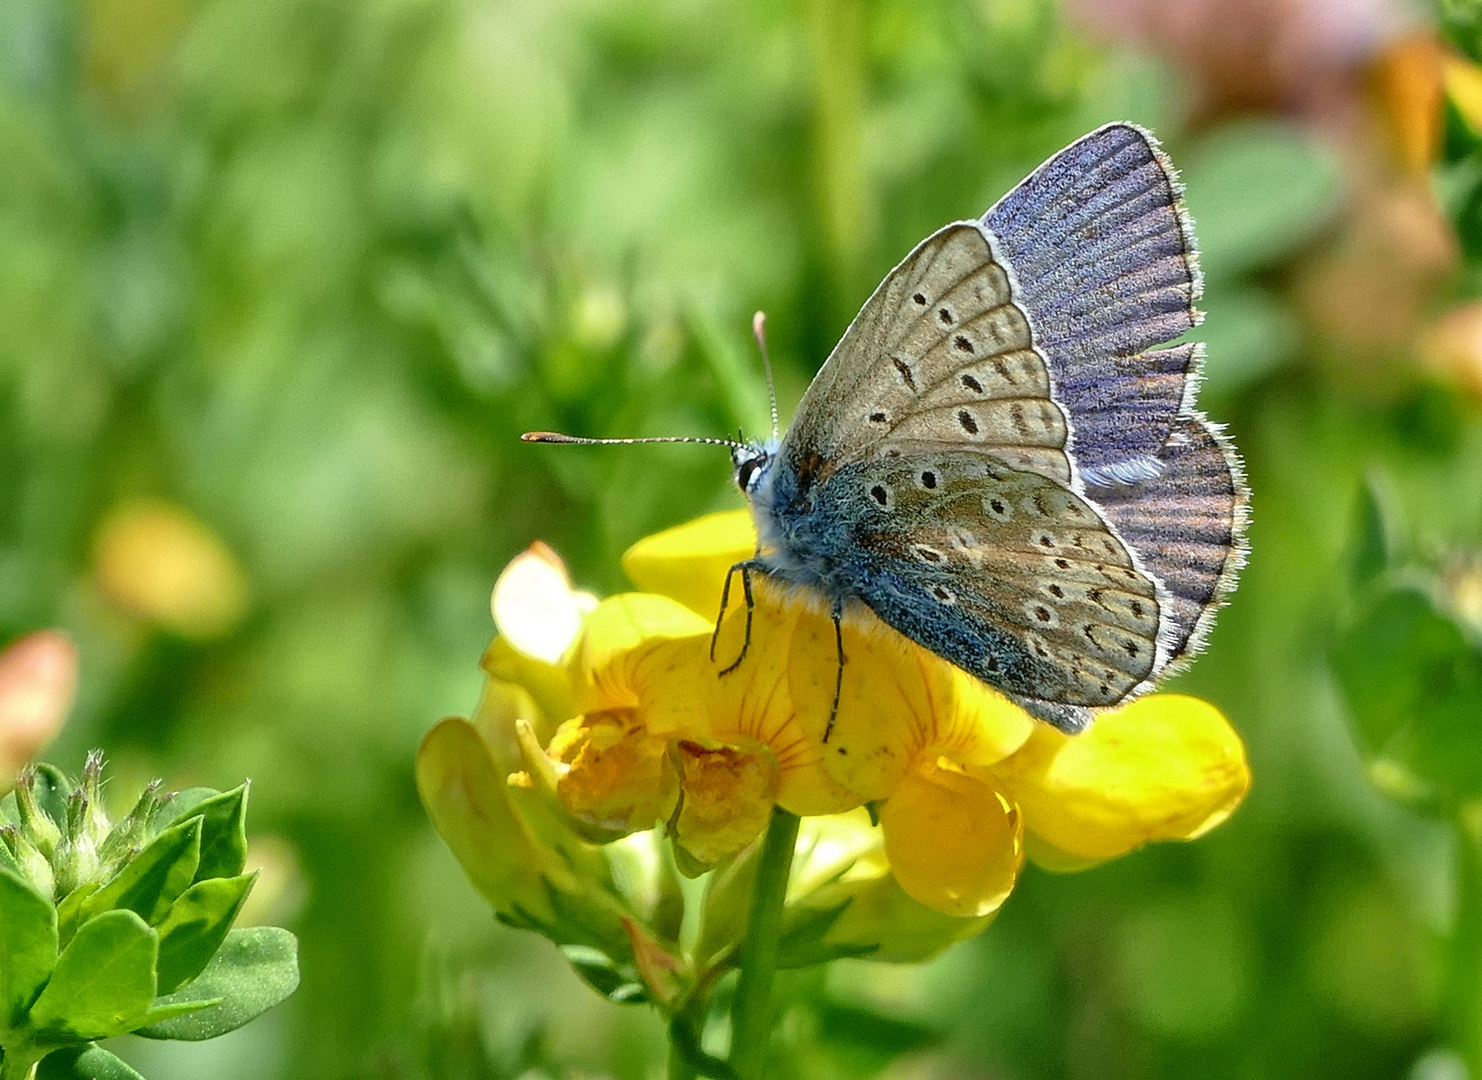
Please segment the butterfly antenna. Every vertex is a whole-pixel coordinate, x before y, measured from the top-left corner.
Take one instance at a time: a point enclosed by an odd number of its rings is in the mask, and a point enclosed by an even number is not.
[[[772,431],[772,437],[775,441],[779,435],[779,423],[778,408],[772,369],[765,337],[765,312],[757,311],[753,318],[753,332],[762,356],[769,400]]]
[[[725,446],[733,449],[744,447],[744,443],[727,439],[685,436],[621,438],[587,438],[546,431],[522,433],[521,440],[526,442],[589,445],[626,445],[652,443],[693,443]]]

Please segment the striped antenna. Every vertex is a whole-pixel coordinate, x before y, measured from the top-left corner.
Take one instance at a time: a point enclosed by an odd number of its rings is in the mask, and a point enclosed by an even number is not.
[[[591,438],[572,436],[554,432],[538,431],[521,434],[521,440],[527,442],[586,445],[626,445],[652,443],[694,443],[726,446],[733,449],[744,448],[747,444],[733,440],[703,437],[680,436],[664,437],[611,438]]]

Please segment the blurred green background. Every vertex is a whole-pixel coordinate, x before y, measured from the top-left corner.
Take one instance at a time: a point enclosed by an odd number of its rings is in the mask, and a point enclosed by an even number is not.
[[[766,401],[748,316],[765,308],[785,414],[874,283],[923,236],[946,221],[977,215],[1043,158],[1101,122],[1127,118],[1153,127],[1183,170],[1207,270],[1208,412],[1231,425],[1255,490],[1251,564],[1203,659],[1177,686],[1223,707],[1247,740],[1256,786],[1233,820],[1199,843],[1159,847],[1078,876],[1031,872],[988,932],[920,969],[847,963],[793,984],[785,1025],[792,1075],[922,1078],[1365,1077],[1465,1080],[1454,1032],[1467,1029],[1465,895],[1453,821],[1474,788],[1438,808],[1349,716],[1388,693],[1351,566],[1363,557],[1366,477],[1404,561],[1474,648],[1482,629],[1482,172],[1478,10],[1459,0],[1428,9],[1375,0],[943,0],[761,0],[5,0],[0,6],[0,639],[55,624],[80,644],[82,696],[50,759],[75,770],[86,747],[106,747],[125,786],[153,775],[223,787],[253,777],[254,861],[268,867],[253,913],[301,935],[304,987],[287,1005],[231,1037],[196,1047],[126,1044],[120,1051],[155,1078],[659,1076],[665,1048],[656,1018],[599,1000],[546,943],[498,926],[426,823],[410,775],[418,737],[439,716],[473,707],[494,576],[536,537],[555,545],[586,588],[621,589],[617,556],[635,538],[703,511],[739,505],[723,454],[699,447],[568,450],[519,444],[527,427],[603,435],[763,433]],[[1461,739],[1482,741],[1482,689],[1460,699]]]

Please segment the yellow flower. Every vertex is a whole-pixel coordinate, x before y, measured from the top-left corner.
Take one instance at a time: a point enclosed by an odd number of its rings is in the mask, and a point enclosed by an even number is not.
[[[223,636],[239,625],[250,607],[250,588],[246,569],[220,536],[184,507],[164,500],[151,499],[126,502],[112,510],[101,524],[95,541],[97,581],[105,595],[123,611],[187,638],[205,641]]]
[[[1154,695],[1101,716],[1088,733],[1072,738],[1036,723],[1006,698],[862,612],[851,612],[844,623],[845,668],[834,729],[824,735],[833,704],[837,659],[832,623],[817,605],[759,578],[749,647],[740,668],[721,679],[701,655],[673,686],[684,686],[685,701],[710,704],[712,732],[745,707],[748,732],[772,732],[784,723],[802,735],[802,745],[785,744],[792,759],[810,764],[794,773],[783,806],[804,813],[820,813],[866,802],[876,805],[885,854],[900,888],[923,905],[950,915],[979,918],[997,909],[1013,887],[1027,843],[1035,858],[1059,869],[1086,865],[1127,852],[1149,839],[1194,838],[1229,816],[1250,784],[1243,748],[1221,713],[1202,701],[1175,695]],[[625,568],[638,586],[667,594],[701,615],[718,607],[726,568],[755,552],[755,537],[748,514],[715,514],[640,541],[624,557]],[[745,634],[744,606],[735,588],[720,634],[716,656],[726,664],[740,654]]]
[[[817,747],[802,730],[789,695],[786,664],[770,654],[788,639],[760,619],[754,630],[755,660],[731,676],[719,678],[720,665],[710,659],[712,623],[676,601],[654,594],[624,594],[604,600],[587,618],[565,661],[577,716],[563,724],[545,752],[557,765],[556,791],[566,809],[582,823],[619,834],[646,828],[663,819],[687,860],[684,869],[697,872],[741,850],[761,833],[774,803],[807,815],[857,807],[862,800],[829,779]]]
[[[491,677],[475,726],[496,763],[512,774],[509,798],[531,800],[524,820],[558,847],[572,835],[601,843],[664,824],[685,873],[700,873],[738,855],[760,835],[775,805],[811,819],[845,821],[839,815],[871,807],[870,847],[855,852],[846,874],[827,883],[809,904],[848,900],[831,934],[902,955],[921,955],[981,926],[1010,894],[1027,855],[1051,868],[1074,869],[1126,853],[1148,840],[1194,838],[1226,818],[1243,798],[1250,779],[1240,741],[1219,711],[1200,700],[1157,694],[1103,715],[1086,734],[1070,738],[1036,722],[1001,694],[891,630],[864,609],[848,612],[843,627],[844,670],[831,730],[839,658],[832,622],[819,603],[756,575],[750,635],[739,581],[712,643],[726,572],[756,550],[748,514],[713,515],[643,540],[624,556],[624,567],[642,591],[595,601],[575,591],[555,555],[541,545],[514,560],[495,588],[494,610],[500,633],[483,662]],[[870,928],[869,919],[887,916],[921,928],[908,944]]]

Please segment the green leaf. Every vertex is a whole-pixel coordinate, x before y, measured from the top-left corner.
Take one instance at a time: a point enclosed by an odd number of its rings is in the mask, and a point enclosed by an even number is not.
[[[72,1046],[53,1052],[41,1061],[34,1080],[146,1080],[143,1076],[110,1052],[92,1043],[81,1046]]]
[[[221,947],[201,975],[181,989],[159,1001],[161,1007],[190,1002],[203,1005],[203,1011],[140,1028],[136,1033],[150,1038],[198,1041],[209,1039],[241,1027],[292,994],[299,982],[296,937],[286,930],[274,927],[254,927],[230,931]]]
[[[878,1075],[893,1061],[906,1054],[920,1051],[942,1041],[942,1033],[934,1028],[909,1019],[888,1015],[869,1009],[834,1003],[823,1003],[818,1011],[819,1039],[845,1067],[845,1075]]]
[[[825,942],[825,937],[851,903],[852,899],[846,899],[831,905],[817,907],[805,905],[793,905],[786,910],[786,923],[779,951],[779,967],[783,969],[806,967],[840,958],[865,956],[875,951],[877,947],[854,944],[837,944]]]
[[[52,903],[18,875],[8,870],[0,869],[0,1031],[17,1026],[51,974],[57,959],[58,940],[56,911]]]
[[[202,818],[192,818],[160,833],[84,904],[83,911],[87,917],[106,910],[121,908],[136,912],[150,924],[158,922],[182,893],[191,885],[199,862],[201,848]]]
[[[73,784],[61,770],[47,763],[39,763],[34,766],[35,771],[34,794],[37,805],[60,827],[65,826],[67,819],[67,797],[73,789]]]
[[[1354,534],[1349,559],[1350,580],[1357,587],[1366,586],[1381,576],[1391,563],[1393,554],[1393,536],[1390,524],[1392,520],[1388,500],[1381,489],[1379,477],[1370,476],[1360,490],[1355,511]]]
[[[153,1006],[141,1020],[139,1026],[143,1027],[157,1025],[176,1018],[192,1014],[215,1006],[223,1002],[223,998],[211,998],[207,999],[182,1001]]]
[[[57,961],[54,972],[30,1012],[29,1025],[43,1035],[64,1034],[87,1040],[107,1037],[132,1030],[147,1013],[155,997],[158,936],[136,913],[124,909],[104,913],[83,924]]]
[[[176,824],[191,816],[195,808],[221,794],[217,789],[203,787],[196,787],[182,790],[171,795],[156,808],[152,818],[155,827],[161,828]]]
[[[245,822],[249,784],[244,783],[236,788],[219,794],[215,793],[185,808],[171,820],[171,824],[176,825],[198,816],[202,819],[200,859],[193,881],[199,882],[209,878],[230,878],[241,874],[246,863],[247,847]],[[193,789],[193,791],[206,791],[210,789]]]
[[[2,837],[0,837],[0,870],[8,870],[23,877],[20,866]]]
[[[1205,378],[1212,391],[1225,394],[1240,390],[1267,376],[1300,352],[1303,330],[1301,322],[1289,304],[1268,290],[1251,284],[1231,282],[1218,290],[1208,304],[1208,320],[1200,329],[1200,339],[1205,342],[1208,359],[1204,369]]]
[[[193,884],[171,907],[166,917],[157,927],[161,939],[158,969],[158,993],[169,994],[200,974],[220,947],[259,874],[255,873],[229,878],[213,878]]]
[[[77,928],[86,919],[83,909],[87,901],[98,889],[98,883],[90,882],[80,886],[65,896],[57,906],[60,944],[64,947],[70,942]]]
[[[564,945],[561,950],[576,973],[594,989],[613,1002],[620,1004],[636,1004],[650,1001],[648,993],[636,972],[624,965],[620,965],[598,949],[582,945]]]
[[[1477,723],[1482,714],[1482,657],[1452,619],[1438,611],[1430,597],[1411,587],[1384,591],[1363,604],[1352,623],[1334,644],[1333,662],[1360,745],[1370,759],[1370,778],[1389,793],[1410,802],[1453,804],[1482,795],[1482,740],[1477,739]]]

